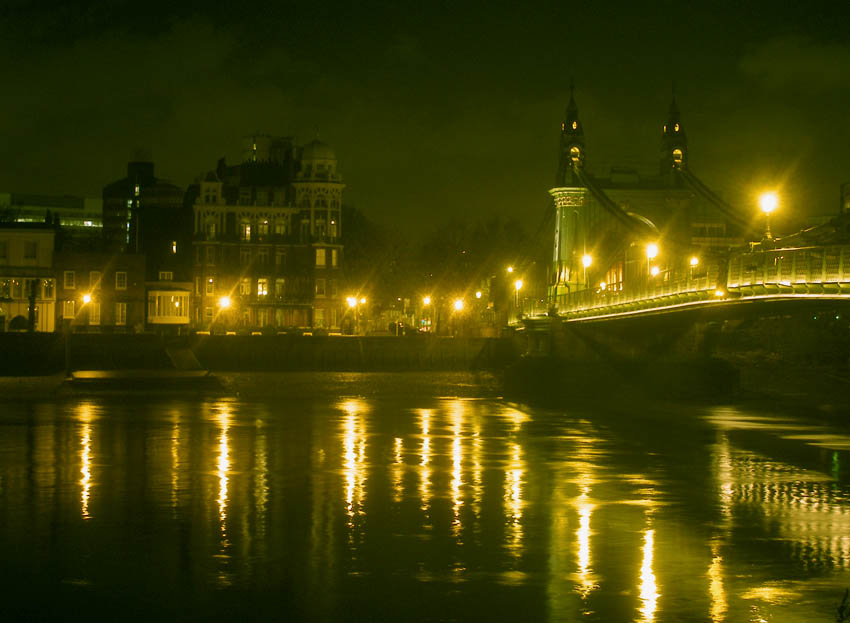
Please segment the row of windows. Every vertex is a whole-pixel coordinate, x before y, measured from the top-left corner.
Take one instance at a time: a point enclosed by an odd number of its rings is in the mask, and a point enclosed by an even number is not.
[[[38,256],[38,241],[24,241],[23,246],[23,260],[29,262],[34,262]],[[0,262],[6,263],[9,259],[9,247],[8,240],[0,240]]]
[[[267,247],[258,248],[254,254],[251,248],[242,247],[239,251],[240,266],[250,266],[255,256],[258,265],[265,266],[269,265],[271,249]],[[315,251],[315,266],[320,267],[332,266],[336,268],[339,264],[339,249],[335,248],[327,249],[318,247]],[[216,246],[196,246],[196,264],[201,264],[203,258],[206,265],[216,265]],[[275,266],[284,267],[287,263],[287,250],[278,248],[275,252]],[[159,280],[166,280],[161,276]]]
[[[84,306],[81,311],[85,310],[88,315],[88,325],[101,325],[101,303],[96,301],[91,301]],[[126,325],[127,311],[127,302],[114,302],[114,323],[117,327]],[[63,318],[72,319],[76,317],[76,301],[72,299],[63,302],[62,314]]]
[[[76,271],[64,271],[63,278],[63,287],[66,289],[76,289],[77,285],[77,278]],[[127,286],[127,271],[115,271],[115,290],[126,290]],[[94,290],[101,288],[102,274],[100,271],[89,271],[89,289]]]
[[[314,286],[314,292],[316,296],[338,296],[337,280],[332,279],[316,278]],[[214,277],[208,277],[204,280],[200,277],[195,278],[195,294],[200,295],[203,289],[204,294],[212,296],[216,293]],[[271,292],[272,279],[259,277],[256,281],[256,295],[260,297],[268,296]],[[254,294],[253,282],[251,278],[243,278],[239,281],[238,290],[239,296],[250,296]],[[285,278],[275,278],[273,284],[274,288],[273,292],[276,297],[283,297],[287,295],[287,284]]]
[[[36,298],[47,299],[53,299],[55,295],[55,283],[54,279],[12,278],[0,278],[0,299],[25,299],[32,295],[34,286],[36,286]]]

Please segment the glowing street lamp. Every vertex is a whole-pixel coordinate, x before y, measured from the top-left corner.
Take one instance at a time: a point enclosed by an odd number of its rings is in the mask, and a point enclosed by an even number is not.
[[[476,299],[481,299],[482,295],[482,292],[480,291],[476,291],[475,294]]]
[[[507,268],[507,272],[509,273],[513,273],[513,269],[514,270],[513,266],[508,266]]]
[[[347,305],[348,303],[349,308],[355,308],[357,304],[357,299],[354,297],[350,296],[346,298]]]
[[[222,309],[226,309],[230,308],[232,303],[230,297],[228,296],[222,296],[218,301],[219,307]]]
[[[365,305],[367,301],[366,297],[361,297],[360,302],[359,300],[360,304],[361,304]]]
[[[464,308],[464,300],[459,298],[454,301],[453,306],[455,310],[459,312],[463,310]]]
[[[431,298],[430,296],[427,296],[423,297],[423,303],[426,307],[427,306],[431,304]]]
[[[762,193],[759,198],[759,205],[761,210],[765,215],[766,223],[765,240],[772,240],[773,237],[770,230],[770,214],[778,208],[779,199],[776,193],[771,191],[769,192]]]
[[[588,254],[584,254],[582,258],[582,264],[585,269],[591,266],[592,262],[592,256]]]
[[[660,270],[658,266],[652,266],[650,270],[650,273],[653,277],[657,276],[660,272]]]
[[[82,299],[84,304],[87,304],[91,302],[91,295],[87,293],[83,295]]]
[[[695,267],[698,266],[699,262],[699,258],[696,256],[692,256],[689,261],[691,267]]]
[[[659,246],[655,243],[649,243],[646,247],[646,255],[649,260],[653,260],[657,256],[659,252]]]
[[[523,281],[520,279],[519,279],[515,281],[515,290],[518,291],[523,288]]]

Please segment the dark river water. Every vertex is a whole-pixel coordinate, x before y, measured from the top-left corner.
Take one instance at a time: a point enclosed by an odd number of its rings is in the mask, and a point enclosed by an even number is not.
[[[232,397],[145,395],[52,395],[0,401],[0,543],[2,547],[0,620],[128,620],[483,621],[832,621],[850,577],[850,434],[805,415],[758,406],[604,405],[532,407],[500,399],[490,378],[467,375],[361,374],[229,376]]]

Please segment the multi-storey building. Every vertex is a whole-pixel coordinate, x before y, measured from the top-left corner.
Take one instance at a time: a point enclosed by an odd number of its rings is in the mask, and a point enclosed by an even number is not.
[[[154,173],[154,165],[145,155],[139,155],[136,160],[128,164],[126,177],[108,185],[103,190],[103,227],[104,241],[108,250],[145,255],[145,273],[144,279],[147,303],[145,322],[148,329],[163,331],[179,330],[188,327],[190,318],[189,301],[192,284],[191,248],[192,232],[192,208],[184,203],[184,192],[176,186],[156,177]]]
[[[308,329],[337,329],[342,321],[340,288],[342,256],[341,231],[341,195],[344,185],[337,171],[337,159],[331,146],[316,140],[299,149],[290,138],[253,136],[245,139],[242,164],[229,167],[222,159],[215,173],[211,172],[188,192],[194,207],[194,325],[200,329],[243,330]]]
[[[78,250],[69,246],[56,252],[57,313],[60,325],[69,326],[75,331],[126,333],[143,331],[145,322],[145,258],[142,254]]]
[[[31,330],[49,332],[55,330],[55,308],[56,292],[54,274],[54,229],[44,224],[5,223],[0,226],[0,330]]]

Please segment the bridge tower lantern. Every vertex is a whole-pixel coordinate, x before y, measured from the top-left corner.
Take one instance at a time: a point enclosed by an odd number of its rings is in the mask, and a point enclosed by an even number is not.
[[[672,174],[673,169],[686,167],[688,156],[687,138],[681,123],[681,119],[674,92],[668,114],[668,118],[662,129],[660,161],[660,172],[662,176]]]

